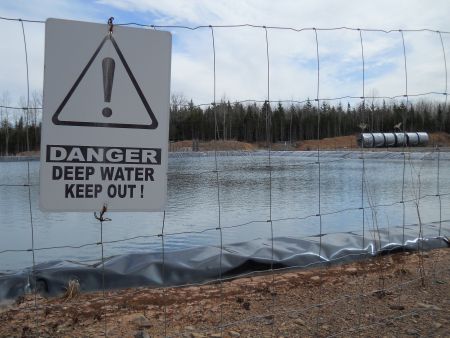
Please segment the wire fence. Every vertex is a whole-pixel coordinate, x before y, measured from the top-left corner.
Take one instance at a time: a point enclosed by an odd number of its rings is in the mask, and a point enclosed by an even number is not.
[[[349,99],[361,100],[364,113],[366,99],[404,99],[407,107],[413,97],[443,96],[444,113],[447,108],[447,88],[448,78],[444,40],[442,36],[450,33],[428,29],[406,30],[363,29],[346,27],[328,28],[301,28],[248,25],[162,26],[137,23],[116,24],[167,30],[209,30],[211,35],[212,75],[213,96],[211,102],[194,105],[214,109],[214,150],[206,156],[207,170],[200,165],[191,170],[174,169],[169,179],[182,177],[189,186],[196,177],[214,191],[213,200],[205,205],[213,209],[214,219],[207,219],[206,225],[198,228],[184,224],[175,231],[168,231],[172,209],[160,213],[159,230],[130,236],[123,232],[116,238],[105,238],[105,228],[115,222],[116,214],[108,215],[106,209],[85,222],[98,222],[98,239],[68,244],[36,245],[36,234],[46,230],[36,226],[35,204],[36,188],[32,161],[25,161],[26,173],[24,182],[6,178],[0,184],[1,194],[6,202],[11,191],[28,194],[21,210],[27,210],[29,226],[29,242],[22,248],[12,247],[0,248],[0,261],[10,255],[31,255],[32,264],[24,290],[32,295],[32,300],[23,303],[31,325],[21,332],[32,336],[58,335],[65,331],[50,331],[48,319],[55,312],[67,326],[58,329],[74,333],[83,313],[94,318],[90,325],[98,331],[87,332],[93,336],[121,336],[130,334],[117,323],[116,313],[126,309],[128,314],[142,313],[142,317],[133,317],[143,337],[145,330],[161,336],[281,336],[377,336],[381,330],[394,334],[403,334],[401,323],[417,317],[422,326],[439,311],[439,304],[417,303],[412,306],[405,306],[418,290],[427,285],[441,296],[439,286],[450,282],[447,256],[435,252],[428,254],[425,250],[433,239],[444,245],[450,229],[448,169],[449,157],[437,146],[418,153],[405,144],[399,153],[373,152],[362,147],[357,151],[337,151],[332,154],[321,148],[321,102]],[[262,29],[265,39],[265,61],[266,95],[264,99],[244,99],[238,103],[262,103],[265,120],[266,148],[264,152],[244,153],[249,159],[245,171],[241,166],[242,152],[234,166],[226,166],[235,153],[221,151],[217,146],[220,139],[217,111],[216,29]],[[275,151],[272,147],[272,103],[304,104],[310,100],[271,100],[271,36],[272,31],[312,32],[315,41],[317,126],[317,150],[309,153]],[[320,36],[321,31],[354,31],[359,35],[362,86],[360,96],[321,97],[321,73]],[[404,90],[392,96],[367,96],[366,89],[367,80],[364,35],[367,31],[401,35],[404,66]],[[421,32],[437,33],[442,48],[445,71],[445,89],[441,92],[411,93],[408,88],[408,61],[404,33],[415,34]],[[90,272],[100,277],[99,293],[66,300],[42,298],[42,276],[55,270],[53,265],[37,264],[39,253],[48,252],[57,259],[62,250],[68,250],[71,264],[93,268]],[[160,265],[146,274],[157,273],[159,281],[124,290],[110,290],[118,285],[111,280],[107,264],[113,254],[128,254],[136,240],[154,242]],[[174,283],[172,238],[186,240],[198,236],[200,241],[209,238],[205,246],[216,248],[215,255],[208,257],[205,277],[188,282],[187,276]],[[258,213],[246,207],[242,223],[230,218],[228,188],[231,175],[242,175],[246,173],[256,174],[263,182],[264,202]],[[293,182],[304,179],[305,173],[313,173],[312,184],[315,188],[307,191],[306,198],[313,202],[305,208],[294,203],[283,206],[280,202],[280,172],[289,174]],[[266,233],[257,244],[261,246],[248,257],[248,267],[230,267],[231,256],[240,254],[231,241],[255,231]],[[399,195],[378,188],[382,181],[379,163],[384,161],[400,163]],[[351,175],[357,183],[353,185],[358,197],[351,206],[329,202],[343,197],[331,190],[339,175]],[[294,239],[308,245],[301,251],[289,252],[297,257],[307,254],[315,259],[292,260],[282,255],[283,247],[281,237],[287,223],[296,224]],[[30,106],[30,88],[26,25],[45,22],[0,17],[0,20],[17,21],[22,33],[26,65],[27,98],[25,107],[4,105],[0,108],[17,110],[42,109]],[[357,222],[356,227],[342,230],[328,226],[330,221],[348,218]],[[2,269],[0,278],[6,280],[17,276],[15,269]],[[100,257],[96,258],[81,252],[90,248],[100,248]],[[411,248],[416,250],[413,260],[416,270],[412,272],[407,262]],[[342,268],[333,263],[353,261],[357,268]],[[384,253],[400,252],[401,256],[394,262]],[[387,207],[399,212],[384,218],[382,213]],[[83,286],[85,276],[72,279]],[[185,262],[197,261],[198,257],[184,257]],[[405,127],[408,112],[404,109],[402,119]],[[11,312],[5,312],[3,319],[10,319]],[[341,247],[335,248],[333,242],[342,243]],[[201,159],[193,155],[192,163]],[[314,226],[301,228],[308,222]],[[65,283],[67,296],[70,285]],[[370,280],[370,273],[378,277]],[[298,291],[309,292],[306,296]]]

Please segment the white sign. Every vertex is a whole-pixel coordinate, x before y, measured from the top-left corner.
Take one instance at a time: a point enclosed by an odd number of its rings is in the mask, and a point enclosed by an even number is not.
[[[169,114],[171,48],[171,35],[167,32],[119,26],[112,26],[112,32],[109,25],[52,19],[46,21],[45,46],[44,98],[41,145],[40,186],[40,208],[51,211],[100,211],[105,204],[109,211],[162,211],[166,203]]]

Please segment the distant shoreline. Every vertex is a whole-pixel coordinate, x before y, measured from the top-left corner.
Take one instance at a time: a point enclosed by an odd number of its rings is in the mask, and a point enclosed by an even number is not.
[[[238,151],[251,152],[261,150],[268,150],[267,144],[258,142],[250,143],[233,140],[203,141],[184,140],[182,141],[169,141],[169,152],[182,152],[191,153],[195,152],[224,151]],[[330,138],[326,138],[319,140],[304,140],[291,143],[289,141],[272,143],[269,148],[273,151],[317,151],[318,147],[323,151],[361,151],[357,144],[355,135],[349,135]],[[406,148],[410,151],[418,152],[431,151],[438,145],[441,151],[450,151],[450,134],[442,132],[430,133],[430,140],[428,145],[424,147],[414,147]],[[40,150],[35,151],[23,152],[14,155],[4,156],[0,156],[0,162],[25,161],[35,161],[40,159]],[[392,147],[390,148],[366,148],[365,151],[403,151],[403,147]]]
[[[0,162],[18,162],[35,161],[39,161],[40,159],[40,158],[39,154],[35,155],[31,155],[25,156],[21,155],[11,156],[0,156]]]

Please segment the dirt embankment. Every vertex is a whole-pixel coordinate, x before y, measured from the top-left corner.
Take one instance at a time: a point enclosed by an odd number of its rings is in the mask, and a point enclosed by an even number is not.
[[[295,270],[269,275],[242,278],[209,285],[179,288],[159,289],[140,288],[106,292],[105,297],[99,292],[79,295],[72,293],[73,298],[44,298],[37,296],[36,304],[32,294],[0,310],[0,337],[96,337],[103,336],[105,328],[108,337],[194,337],[278,337],[325,337],[329,336],[350,337],[450,337],[450,249],[440,249],[422,254],[404,252],[343,265],[339,265],[318,269]]]
[[[320,150],[345,150],[358,149],[356,141],[356,136],[352,135],[350,136],[343,136],[331,138],[326,138],[319,140],[321,141],[315,140],[308,140],[297,142],[296,150],[301,150],[305,151],[312,150],[317,150],[319,144]]]
[[[169,144],[169,151],[191,151],[194,149],[198,151],[212,151],[216,150],[223,151],[253,151],[258,149],[258,145],[250,143],[237,141],[233,140],[229,140],[223,141],[224,140],[201,142],[203,141],[194,142],[191,140],[183,140],[185,141],[171,142]]]
[[[179,151],[184,152],[195,151],[212,151],[216,150],[223,151],[254,151],[260,149],[267,149],[266,143],[251,143],[238,141],[234,140],[202,141],[193,142],[192,140],[183,140],[185,141],[169,142],[169,151],[174,152]],[[280,142],[271,144],[271,150],[287,150],[316,151],[319,145],[321,150],[354,150],[359,149],[356,140],[356,135],[350,135],[316,140],[309,140],[297,141],[291,144],[288,142]],[[430,133],[430,140],[427,147],[410,148],[413,149],[430,149],[438,145],[445,148],[450,148],[450,134],[442,132]],[[16,156],[40,156],[40,151],[20,152]],[[403,148],[389,148],[389,150],[399,150]],[[386,148],[378,148],[378,150],[386,150]]]
[[[326,138],[319,141],[313,140],[298,141],[294,143],[285,142],[271,143],[271,150],[280,151],[286,150],[290,151],[297,150],[307,151],[312,150],[316,150],[319,143],[321,150],[344,150],[357,149],[356,137],[352,135],[332,138]],[[235,141],[217,141],[216,144],[213,140],[208,142],[198,142],[198,151],[211,151],[215,149],[222,151],[238,150],[245,151],[263,150],[268,148],[265,143],[250,143]],[[192,151],[197,145],[191,140],[184,140],[186,141],[172,142],[170,144],[170,151]]]
[[[353,150],[360,149],[357,144],[356,135],[352,135],[329,138],[324,138],[320,140],[309,140],[297,141],[291,144],[288,142],[280,142],[271,144],[271,150],[287,150],[316,151],[319,145],[321,150]],[[236,141],[232,140],[226,141],[221,140],[216,142],[212,141],[206,142],[194,142],[191,140],[184,140],[186,141],[170,142],[170,151],[191,151],[195,148],[199,151],[211,151],[215,149],[220,150],[231,150],[252,151],[260,149],[267,149],[267,145],[263,143],[249,143]],[[438,145],[445,148],[450,147],[450,134],[442,132],[430,133],[430,139],[427,147],[410,148],[413,149],[430,149]],[[388,150],[399,150],[403,148],[391,148]],[[386,148],[380,148],[377,150],[386,150]]]
[[[450,134],[443,132],[438,132],[430,134],[430,140],[429,145],[432,146],[438,145],[440,147],[450,147]]]

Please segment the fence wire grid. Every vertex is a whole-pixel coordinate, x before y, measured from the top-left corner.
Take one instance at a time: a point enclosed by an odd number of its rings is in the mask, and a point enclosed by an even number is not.
[[[317,144],[316,152],[307,154],[308,162],[284,165],[283,168],[301,176],[304,171],[314,171],[317,176],[315,193],[310,198],[315,200],[315,209],[284,217],[274,217],[273,182],[277,167],[274,157],[291,155],[296,157],[295,152],[280,152],[272,149],[272,103],[303,104],[310,100],[271,100],[271,70],[270,35],[271,31],[311,32],[315,39],[316,71],[316,95],[313,100],[317,106],[317,141],[321,140],[321,102],[351,99],[360,100],[364,110],[368,99],[405,100],[407,108],[412,98],[436,95],[443,97],[444,113],[447,109],[448,79],[445,46],[442,37],[450,32],[426,29],[392,30],[341,27],[331,28],[303,28],[262,26],[246,24],[239,25],[169,26],[134,23],[118,23],[122,26],[138,26],[152,29],[196,31],[209,29],[211,36],[212,74],[211,84],[213,95],[211,102],[198,104],[194,107],[210,107],[214,112],[214,149],[208,158],[213,162],[211,170],[197,170],[191,173],[177,173],[182,176],[200,176],[215,183],[216,221],[203,229],[168,232],[166,227],[170,221],[170,209],[161,213],[160,231],[156,233],[105,239],[104,234],[108,226],[108,215],[114,223],[115,214],[107,215],[102,212],[96,216],[99,226],[98,240],[72,245],[35,246],[35,237],[39,229],[35,225],[32,191],[38,185],[32,180],[29,159],[23,162],[26,167],[26,181],[17,183],[0,182],[1,194],[7,194],[10,189],[24,190],[27,195],[27,211],[29,218],[29,246],[25,248],[0,248],[0,258],[16,254],[30,254],[32,263],[28,293],[33,296],[30,310],[33,326],[28,328],[30,336],[43,336],[47,334],[41,322],[48,314],[68,307],[67,302],[45,302],[39,293],[36,272],[37,261],[36,254],[47,251],[56,253],[63,249],[78,251],[90,247],[100,247],[101,255],[94,264],[92,258],[70,260],[81,266],[94,266],[100,269],[102,280],[100,293],[91,300],[97,322],[103,326],[92,335],[117,336],[113,315],[116,309],[111,302],[125,302],[148,295],[142,307],[144,316],[151,308],[160,313],[146,328],[157,326],[157,336],[239,336],[239,328],[246,325],[254,326],[249,336],[269,335],[279,337],[286,328],[286,318],[297,321],[303,336],[376,336],[381,327],[397,334],[396,324],[418,318],[422,322],[435,316],[437,305],[426,305],[402,310],[405,300],[426,283],[434,287],[437,281],[450,283],[448,262],[438,256],[429,267],[424,262],[425,253],[423,243],[428,239],[425,230],[433,229],[436,238],[446,239],[450,218],[443,217],[450,192],[442,190],[443,161],[439,144],[416,158],[411,148],[405,145],[397,155],[402,161],[402,180],[400,197],[382,204],[374,198],[376,188],[367,172],[368,161],[382,161],[392,155],[372,151],[362,147],[351,154],[347,151],[336,151],[332,157]],[[260,29],[265,37],[265,68],[260,70],[266,75],[266,97],[262,99],[249,98],[235,102],[262,104],[265,117],[266,142],[265,161],[262,168],[267,172],[267,217],[235,223],[224,218],[222,195],[229,171],[240,171],[240,168],[222,169],[229,153],[218,149],[220,134],[217,114],[216,29]],[[360,96],[321,97],[321,74],[320,35],[321,31],[353,31],[359,36],[362,70],[361,75],[362,85]],[[128,290],[110,291],[105,282],[105,263],[108,259],[108,245],[149,239],[159,241],[162,260],[162,279],[159,287],[142,286]],[[168,251],[167,241],[176,236],[190,237],[205,233],[217,234],[215,246],[219,251],[218,277],[192,284],[168,285],[166,279],[171,269],[166,263]],[[404,66],[404,91],[394,96],[368,96],[366,90],[367,80],[364,35],[367,31],[401,35]],[[420,32],[436,33],[441,44],[445,83],[442,92],[411,93],[408,88],[408,55],[403,34],[413,35]],[[229,232],[257,226],[267,228],[269,257],[265,257],[269,264],[264,270],[230,274],[224,268],[225,255],[230,249],[223,237]],[[318,227],[310,235],[299,232],[298,239],[314,241],[318,244],[318,261],[285,267],[278,264],[274,247],[277,239],[275,235],[285,221],[302,221],[313,220]],[[351,159],[359,162],[357,178],[360,194],[359,206],[327,210],[324,206],[329,186],[324,186],[322,179],[331,164],[339,166]],[[402,245],[406,242],[405,228],[417,231],[417,270],[409,275],[403,259],[399,261],[399,278],[390,280],[385,270],[389,256],[381,255],[374,264],[368,257],[366,238],[373,238],[373,256],[390,251],[398,251],[399,247],[383,248],[381,235],[390,229],[396,229],[402,233]],[[361,240],[360,252],[347,253],[336,259],[326,259],[327,251],[322,242],[325,236],[351,234],[356,231],[324,231],[325,217],[344,215],[348,212],[360,212],[360,222],[357,230]],[[377,283],[370,282],[365,274],[357,275],[356,286],[351,292],[344,285],[338,296],[328,293],[331,287],[328,275],[334,273],[332,263],[346,257],[365,265],[374,265],[379,277]],[[175,298],[178,293],[187,297],[193,286],[201,292],[196,301],[200,311],[216,318],[207,324],[194,320],[196,313],[192,313],[192,322],[177,323]],[[306,273],[308,283],[319,290],[312,303],[304,301],[302,294],[293,296],[282,286],[291,271]],[[30,107],[30,88],[26,24],[41,24],[45,21],[0,17],[0,21],[16,21],[22,34],[26,69],[26,107],[3,105],[0,108],[26,111],[42,107]],[[246,295],[255,293],[259,295],[262,304],[255,313],[245,311],[230,315],[229,289],[239,287],[240,293],[233,293],[239,306],[247,310]],[[435,192],[422,193],[421,171],[423,164],[432,161],[436,167]],[[380,220],[378,212],[382,207],[393,207],[401,212],[400,223],[393,225]],[[392,309],[396,306],[402,312],[373,315],[370,310],[374,295]],[[353,311],[350,325],[331,330],[333,323],[340,320],[339,306],[343,307],[351,305]],[[424,201],[433,201],[438,211],[432,221],[422,222],[420,204]],[[416,209],[417,222],[407,223],[407,205]],[[216,307],[212,308],[205,301],[207,293],[216,295]],[[70,300],[71,306],[82,308],[86,304],[80,297]],[[14,277],[17,273],[0,269],[0,277]],[[402,120],[406,126],[407,110],[403,110]],[[403,256],[410,253],[402,246]],[[254,284],[260,277],[263,284]],[[153,296],[159,299],[156,306]],[[45,271],[45,267],[40,266],[39,271]]]

